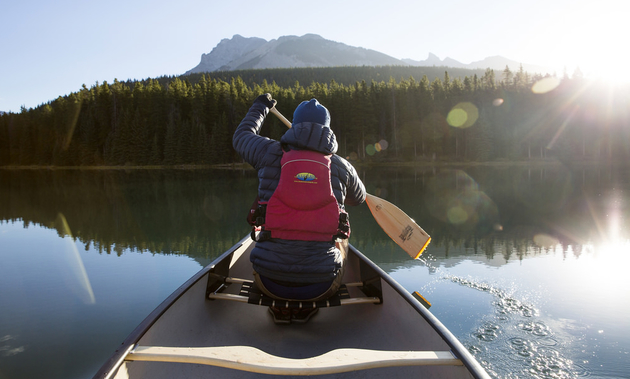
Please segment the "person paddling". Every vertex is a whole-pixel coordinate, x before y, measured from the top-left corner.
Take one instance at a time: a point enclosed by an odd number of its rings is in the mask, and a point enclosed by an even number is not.
[[[292,126],[278,141],[259,135],[266,116],[277,103],[269,93],[257,97],[234,133],[233,146],[245,161],[254,167],[258,175],[258,205],[253,223],[260,231],[251,235],[258,240],[250,255],[256,285],[266,295],[276,299],[294,301],[316,301],[323,300],[335,294],[341,284],[346,254],[334,245],[337,239],[349,237],[350,228],[345,205],[359,205],[365,201],[366,191],[353,166],[345,159],[335,154],[338,147],[335,135],[330,127],[330,112],[315,99],[304,101],[295,109]],[[319,309],[293,310],[285,308],[269,307],[275,323],[307,322]]]

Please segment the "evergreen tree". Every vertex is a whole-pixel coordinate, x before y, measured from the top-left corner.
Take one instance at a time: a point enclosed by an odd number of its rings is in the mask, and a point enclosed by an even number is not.
[[[487,68],[482,79],[483,86],[485,90],[492,91],[496,88],[496,82],[494,70]]]
[[[629,159],[630,155],[624,145],[629,133],[628,120],[624,113],[609,110],[625,109],[629,89],[619,89],[611,103],[596,95],[597,84],[589,91],[584,91],[583,75],[578,69],[570,79],[566,76],[555,90],[545,94],[533,94],[527,87],[541,75],[530,76],[521,65],[515,74],[506,66],[498,89],[494,70],[475,71],[473,76],[462,75],[458,69],[424,68],[405,69],[389,67],[263,70],[182,77],[166,77],[136,82],[97,83],[90,88],[85,85],[76,93],[61,97],[33,109],[23,108],[19,114],[0,114],[0,164],[30,165],[35,164],[64,166],[226,163],[239,160],[231,145],[232,133],[257,95],[271,92],[285,114],[294,109],[301,101],[316,97],[331,110],[333,128],[337,136],[340,154],[369,161],[429,158],[448,159],[530,159],[546,155],[548,145],[565,159]],[[459,102],[470,102],[479,105],[480,117],[469,129],[452,128],[444,121],[450,110]],[[268,117],[262,134],[279,140],[287,128],[274,117]],[[384,139],[389,143],[389,148],[371,156],[366,155],[366,147]],[[394,77],[409,77],[397,82]]]
[[[473,127],[472,148],[473,159],[477,161],[490,161],[493,157],[493,145],[492,132],[488,121],[487,108],[483,108],[479,115],[479,118]]]
[[[522,65],[521,63],[519,70],[514,77],[514,85],[517,90],[521,89],[526,89],[529,83],[528,84],[528,79],[527,74],[524,70]]]
[[[503,76],[502,85],[505,87],[511,87],[513,83],[513,74],[509,68],[510,67],[506,65],[505,69],[503,71]]]
[[[169,115],[165,138],[164,147],[164,151],[163,164],[170,165],[179,164],[178,159],[178,154],[177,149],[179,145],[179,137],[181,136],[180,129],[180,124],[179,113],[173,109]]]

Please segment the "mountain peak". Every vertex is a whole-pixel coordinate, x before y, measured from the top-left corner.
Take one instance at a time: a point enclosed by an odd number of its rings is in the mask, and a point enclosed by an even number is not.
[[[301,37],[301,38],[306,39],[324,39],[323,37],[317,34],[308,33]]]
[[[275,68],[310,67],[355,66],[439,66],[471,69],[480,68],[489,68],[497,70],[504,70],[506,65],[516,71],[521,64],[500,56],[489,57],[481,61],[465,64],[448,57],[443,60],[433,53],[429,53],[427,59],[423,61],[416,61],[409,59],[400,60],[373,50],[350,46],[336,41],[328,40],[317,34],[308,33],[302,36],[288,35],[269,41],[255,37],[246,37],[236,34],[231,38],[222,39],[210,53],[202,54],[200,63],[184,74],[204,72]],[[551,71],[543,67],[523,64],[524,70],[543,74]]]
[[[220,69],[231,61],[256,48],[268,42],[261,38],[252,37],[248,38],[236,34],[230,39],[222,39],[210,53],[206,54],[202,54],[200,63],[194,68],[186,73],[187,74],[194,72],[209,72],[216,71]]]
[[[199,65],[185,73],[209,72],[221,70],[232,70],[300,67],[360,66],[406,65],[402,61],[377,51],[354,47],[326,39],[317,34],[306,34],[302,36],[282,36],[275,40],[268,41],[258,38],[246,38],[236,34],[230,39],[223,39],[210,53],[202,55]]]

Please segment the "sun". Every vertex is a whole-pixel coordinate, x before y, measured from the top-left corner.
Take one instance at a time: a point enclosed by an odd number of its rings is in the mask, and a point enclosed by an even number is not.
[[[563,66],[557,75],[562,75],[564,70],[570,76],[574,75],[578,68],[585,78],[604,80],[613,83],[630,83],[630,71],[627,67],[627,63],[630,56],[626,47],[627,43],[626,39],[630,34],[630,3],[624,0],[599,0],[601,1],[576,2],[559,13],[548,16],[536,31],[536,40],[545,42],[544,53],[559,66]]]
[[[613,63],[599,62],[594,62],[586,72],[584,73],[586,78],[611,84],[630,84],[630,70],[626,67],[622,67],[624,66],[622,62],[617,61]]]
[[[597,41],[593,40],[590,46],[597,45],[592,54],[580,57],[579,69],[583,73],[585,78],[597,80],[613,84],[617,83],[622,84],[630,83],[630,70],[627,64],[630,54],[624,50],[618,38],[614,38],[614,34],[604,34]],[[630,34],[630,33],[630,29],[625,32]],[[630,22],[630,19],[625,22]]]

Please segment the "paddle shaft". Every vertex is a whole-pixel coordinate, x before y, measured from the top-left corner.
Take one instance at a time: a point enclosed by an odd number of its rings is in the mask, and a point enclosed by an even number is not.
[[[285,117],[274,107],[270,109],[270,112],[274,114],[276,116],[289,128],[290,128],[292,127],[292,123]]]
[[[427,247],[432,238],[407,215],[395,205],[390,203],[371,194],[367,194],[366,198],[366,202],[373,216],[379,225],[388,235],[396,243],[413,259],[417,259]],[[289,128],[293,127],[291,122],[287,119],[274,107],[269,110],[276,116]]]

